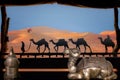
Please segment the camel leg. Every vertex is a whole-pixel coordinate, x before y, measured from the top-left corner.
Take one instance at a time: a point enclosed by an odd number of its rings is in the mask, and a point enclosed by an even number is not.
[[[105,46],[105,53],[107,53],[107,46]]]
[[[50,49],[51,48],[47,47],[49,51],[50,54]]]
[[[43,51],[43,53],[44,53],[46,49],[46,45]],[[43,55],[42,56],[43,58]]]
[[[69,79],[75,79],[73,80],[77,79],[76,73],[69,73],[68,76]]]
[[[68,44],[66,47],[69,49],[69,48]]]
[[[90,73],[88,72],[87,71],[85,75],[84,73],[85,80],[90,80]]]
[[[64,50],[66,50],[66,47],[64,45]]]
[[[57,53],[56,47],[57,46],[54,46],[54,49]]]
[[[89,45],[88,46],[88,47],[90,51],[91,54],[92,52],[92,51]]]
[[[117,79],[117,75],[113,72],[110,76],[105,77],[103,80],[112,80]]]
[[[43,51],[43,53],[44,53],[46,49],[46,45]]]
[[[38,49],[38,50],[40,54],[40,46]]]
[[[57,53],[58,53],[58,46],[56,46],[54,48],[56,52]],[[57,47],[57,49],[55,48]],[[57,54],[56,55],[57,58]]]
[[[50,49],[48,44],[45,45],[45,46],[48,50],[50,54]]]
[[[78,79],[82,79],[83,77],[81,74],[77,73],[69,73],[68,76],[69,79],[78,80]]]
[[[86,46],[84,44],[84,50],[85,48],[84,53],[86,53]]]
[[[59,47],[58,46],[56,50],[57,52],[58,54],[58,51]],[[56,55],[57,58],[57,54]]]
[[[50,57],[50,49],[48,45],[47,47],[49,51],[49,59]]]
[[[78,48],[81,52],[80,48],[81,47],[77,45],[76,48]]]
[[[86,53],[86,46],[84,44],[84,54]],[[83,55],[83,56],[84,56],[84,55]]]
[[[76,49],[77,47],[80,51],[81,52],[80,46],[78,45],[76,45]],[[84,57],[84,54],[83,55]]]
[[[91,55],[92,51],[89,45],[86,46],[89,48],[90,52],[90,57]]]
[[[37,47],[38,53],[40,53],[40,46]]]
[[[69,47],[68,46],[64,46],[64,51],[67,49],[65,48],[69,49]],[[64,59],[64,55],[63,53],[63,57]]]
[[[64,46],[64,50],[66,50],[66,48],[69,49],[69,47],[68,46]]]

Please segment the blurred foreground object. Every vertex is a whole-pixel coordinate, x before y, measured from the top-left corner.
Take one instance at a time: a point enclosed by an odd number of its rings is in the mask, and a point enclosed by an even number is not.
[[[87,80],[94,79],[111,80],[117,79],[117,75],[113,72],[113,67],[111,63],[112,62],[107,61],[104,57],[86,57],[82,58],[77,64],[77,60],[78,60],[81,53],[80,53],[79,49],[74,48],[72,49],[66,49],[64,52],[64,54],[68,54],[69,56],[68,67],[69,71],[68,78],[71,79],[83,79]]]
[[[13,80],[17,78],[18,78],[19,74],[18,71],[19,65],[20,63],[15,54],[13,50],[13,48],[11,48],[10,53],[9,52],[8,56],[4,62],[5,67],[4,80]]]

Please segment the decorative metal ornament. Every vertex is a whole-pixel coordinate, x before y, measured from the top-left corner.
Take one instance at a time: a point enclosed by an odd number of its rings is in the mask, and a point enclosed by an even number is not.
[[[80,55],[80,51],[78,49],[74,48],[72,49],[66,49],[64,52],[64,54],[68,54],[69,55],[68,66],[69,71],[68,78],[71,79],[83,79],[87,80],[94,79],[111,80],[117,79],[117,75],[113,72],[113,67],[111,63],[112,62],[110,62],[103,57],[85,57],[80,60],[78,64],[77,61]]]
[[[13,50],[13,48],[11,48],[10,53],[9,52],[8,56],[4,62],[5,67],[4,80],[13,80],[17,78],[19,74],[18,71],[19,65],[20,63],[15,54]]]

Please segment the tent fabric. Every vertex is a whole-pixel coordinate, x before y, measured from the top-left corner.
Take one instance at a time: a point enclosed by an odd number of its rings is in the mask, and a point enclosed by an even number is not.
[[[10,6],[21,6],[34,5],[47,4],[51,4],[55,3],[60,4],[73,6],[84,7],[99,8],[109,8],[120,7],[120,0],[0,0],[0,5],[3,6],[1,5]]]

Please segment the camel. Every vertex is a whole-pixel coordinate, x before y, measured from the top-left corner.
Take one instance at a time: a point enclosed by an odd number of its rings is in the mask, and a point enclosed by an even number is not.
[[[66,56],[67,54],[69,55],[69,59],[67,65],[68,63],[68,68],[69,72],[68,74],[68,78],[72,80],[78,80],[78,79],[82,80],[80,79],[85,80],[93,80],[91,79],[100,80],[98,79],[103,80],[113,80],[117,79],[118,76],[117,75],[113,70],[113,66],[110,61],[106,60],[105,57],[85,57],[78,61],[79,58],[81,53],[80,52],[78,48],[70,48],[72,49],[67,49],[63,52]]]
[[[40,41],[35,42],[34,39],[30,39],[30,40],[33,44],[37,45],[37,48],[35,48],[39,51],[37,52],[40,53],[40,46],[44,45],[45,47],[43,53],[45,52],[46,48],[48,48],[50,54],[50,50],[48,42],[44,39],[38,40]]]
[[[52,40],[49,41],[51,42],[55,45],[54,48],[57,53],[58,53],[59,46],[64,46],[64,49],[69,48],[67,41],[66,41],[63,39],[59,39],[57,43],[56,41],[56,43]],[[57,48],[57,49],[56,50],[56,48]]]
[[[101,44],[103,44],[105,46],[105,50],[106,54],[108,51],[108,47],[112,47],[114,49],[115,44],[114,43],[110,38],[109,34],[108,36],[107,34],[107,38],[103,39],[105,40],[103,41],[102,37],[98,37],[99,40],[100,38]]]
[[[68,40],[70,41],[77,46],[75,47],[78,48],[80,51],[80,45],[83,45],[85,49],[84,52],[85,54],[86,52],[86,48],[87,46],[92,54],[92,51],[90,47],[84,39],[85,38],[81,38],[77,39],[76,43],[75,41],[73,41],[72,37],[71,39]]]

